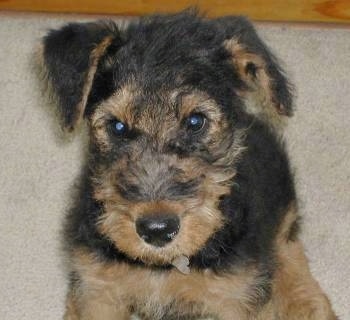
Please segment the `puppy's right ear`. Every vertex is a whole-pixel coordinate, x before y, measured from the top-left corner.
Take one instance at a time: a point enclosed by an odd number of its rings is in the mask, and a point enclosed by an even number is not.
[[[65,26],[58,30],[51,30],[43,39],[43,46],[42,51],[44,67],[53,90],[58,99],[59,109],[63,121],[63,125],[68,131],[72,131],[83,117],[85,109],[100,59],[104,56],[108,47],[121,41],[120,34],[115,24],[111,22],[106,23],[102,22],[95,23],[73,23]]]
[[[240,88],[236,89],[236,93],[242,98],[247,112],[254,115],[259,118],[276,127],[283,127],[285,122],[286,117],[292,116],[293,112],[293,87],[288,80],[278,60],[260,37],[252,24],[244,17],[229,16],[216,19],[213,21],[223,33],[225,38],[223,46],[229,54],[230,60],[235,71],[244,85]]]

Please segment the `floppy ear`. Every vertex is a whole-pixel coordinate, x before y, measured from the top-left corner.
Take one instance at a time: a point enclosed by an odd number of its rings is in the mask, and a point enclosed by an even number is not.
[[[120,36],[117,27],[112,23],[106,23],[98,22],[96,23],[73,23],[65,26],[58,30],[52,30],[43,38],[43,60],[47,75],[54,92],[58,99],[59,109],[63,121],[63,125],[67,130],[72,131],[83,117],[90,91],[92,87],[95,74],[97,70],[99,61],[113,41]]]
[[[259,37],[251,23],[246,19],[242,17],[224,17],[215,21],[224,29],[225,35],[224,47],[229,53],[235,69],[244,85],[238,92],[245,102],[247,111],[270,121],[273,119],[281,120],[281,116],[291,116],[293,112],[292,97],[292,88],[277,60]]]

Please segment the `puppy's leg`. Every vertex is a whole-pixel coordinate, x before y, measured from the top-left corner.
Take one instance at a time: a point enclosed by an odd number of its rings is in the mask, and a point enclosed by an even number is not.
[[[284,220],[277,239],[277,251],[278,267],[274,278],[273,291],[273,301],[277,320],[337,320],[327,296],[323,292],[319,285],[310,272],[307,259],[304,253],[304,249],[302,243],[297,239],[290,239],[290,234],[297,218],[296,209],[290,209]]]
[[[89,296],[85,295],[78,297],[77,293],[71,290],[68,294],[66,305],[66,311],[64,316],[64,320],[129,320],[131,316],[127,307],[126,306],[114,304],[109,301],[102,296]]]
[[[66,308],[64,318],[64,320],[79,320],[80,318],[78,310],[77,300],[74,294],[73,289],[71,289],[67,296],[66,304]]]

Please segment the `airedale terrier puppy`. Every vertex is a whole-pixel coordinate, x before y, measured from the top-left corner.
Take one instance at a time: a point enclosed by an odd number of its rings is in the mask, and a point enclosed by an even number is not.
[[[220,320],[336,320],[328,299],[310,273],[302,245],[298,239],[298,209],[293,177],[282,137],[285,120],[292,115],[292,98],[291,87],[276,59],[259,37],[250,22],[241,17],[205,18],[190,10],[172,15],[152,15],[132,22],[122,30],[112,22],[72,23],[51,32],[43,39],[42,55],[48,78],[57,97],[64,128],[72,131],[84,117],[88,122],[89,150],[74,204],[66,219],[64,236],[70,261],[70,283],[65,316],[65,320],[127,320],[135,313],[142,319],[194,319],[209,317]]]

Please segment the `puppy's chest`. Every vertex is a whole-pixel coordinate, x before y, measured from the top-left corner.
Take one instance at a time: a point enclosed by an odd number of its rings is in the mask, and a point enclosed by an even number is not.
[[[178,270],[156,271],[145,268],[135,267],[124,264],[106,267],[96,265],[92,268],[86,268],[81,276],[85,287],[90,293],[110,304],[123,304],[137,313],[144,319],[160,320],[167,319],[194,319],[198,316],[207,316],[219,314],[226,311],[231,312],[235,309],[239,312],[244,312],[249,309],[251,303],[255,298],[256,292],[252,289],[257,285],[256,270],[245,270],[235,274],[217,275],[208,270],[199,272],[192,270],[189,275],[181,274]]]
[[[185,279],[191,277],[188,275],[174,274],[178,271],[176,271],[165,274],[149,274],[143,283],[143,289],[136,292],[130,292],[130,301],[133,301],[132,306],[135,312],[140,315],[141,319],[168,320],[176,319],[183,320],[198,319],[196,318],[210,313],[204,301],[208,298],[209,292],[205,287],[208,285],[204,283],[195,283],[190,279]]]

